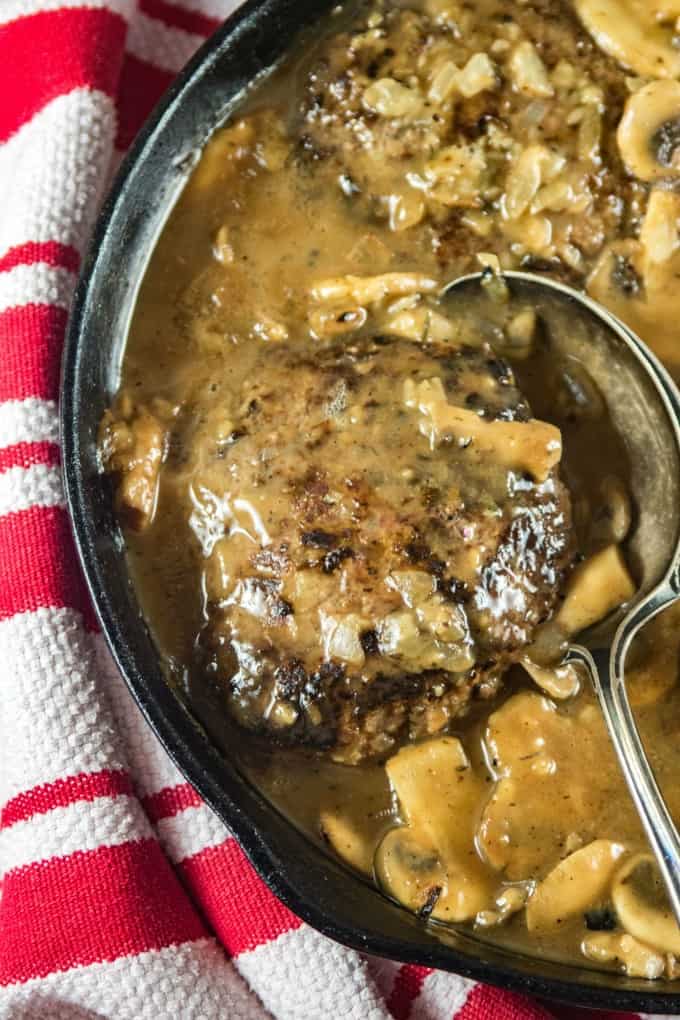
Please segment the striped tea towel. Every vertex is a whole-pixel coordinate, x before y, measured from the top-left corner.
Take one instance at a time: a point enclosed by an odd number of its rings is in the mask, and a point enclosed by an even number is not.
[[[542,1005],[447,974],[366,957],[335,944],[302,923],[277,901],[253,872],[234,840],[167,759],[117,676],[97,630],[74,557],[60,477],[56,402],[62,340],[80,259],[111,172],[157,99],[192,53],[233,7],[233,0],[11,0],[0,0],[0,805],[0,1017],[15,1020],[192,1020],[407,1020],[545,1020],[604,1015]]]

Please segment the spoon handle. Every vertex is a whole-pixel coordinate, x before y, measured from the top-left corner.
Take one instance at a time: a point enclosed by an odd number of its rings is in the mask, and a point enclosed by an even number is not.
[[[634,633],[663,606],[657,604],[651,612],[651,606],[634,621],[637,625],[630,629],[612,649],[595,650],[592,654],[581,646],[572,646],[569,659],[581,661],[588,668],[620,766],[662,876],[676,921],[680,927],[680,835],[666,805],[645,752],[626,692],[623,665],[627,648]],[[674,594],[662,603],[666,605],[678,597]]]

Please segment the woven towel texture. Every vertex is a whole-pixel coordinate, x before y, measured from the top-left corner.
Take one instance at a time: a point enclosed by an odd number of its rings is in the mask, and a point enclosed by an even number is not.
[[[366,957],[340,947],[304,925],[273,897],[254,873],[229,833],[184,781],[150,733],[116,673],[94,621],[73,553],[60,476],[56,401],[61,351],[68,311],[82,254],[111,174],[148,112],[181,66],[235,4],[229,0],[3,0],[0,4],[0,599],[0,874],[0,1018],[63,1020],[190,1020],[390,1020],[549,1020],[604,1015],[542,1005],[453,976]]]

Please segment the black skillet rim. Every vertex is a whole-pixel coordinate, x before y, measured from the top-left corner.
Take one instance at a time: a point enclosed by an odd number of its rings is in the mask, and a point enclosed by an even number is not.
[[[501,951],[512,962],[490,963],[419,933],[421,944],[335,919],[326,912],[315,891],[301,888],[301,876],[290,876],[290,864],[278,854],[274,837],[262,839],[261,827],[281,828],[281,818],[246,781],[211,748],[161,674],[158,662],[142,662],[132,646],[131,633],[143,626],[131,605],[110,592],[112,576],[105,557],[120,565],[124,557],[116,535],[101,551],[101,521],[111,522],[111,510],[100,506],[111,499],[103,481],[92,474],[92,451],[88,462],[80,418],[88,413],[87,366],[92,364],[97,336],[94,326],[107,272],[118,272],[116,224],[137,193],[143,198],[145,174],[140,171],[148,148],[165,134],[172,135],[172,122],[192,88],[198,88],[232,51],[249,61],[248,75],[235,74],[237,81],[252,81],[269,63],[257,48],[264,39],[263,52],[285,52],[286,46],[271,38],[283,24],[291,37],[331,6],[330,0],[249,0],[225,22],[192,59],[156,107],[125,158],[98,219],[77,286],[64,349],[60,403],[60,423],[66,496],[79,558],[105,639],[132,695],[173,762],[237,838],[254,867],[276,895],[297,915],[330,938],[360,951],[435,968],[536,997],[589,1007],[649,1013],[680,1014],[680,993],[656,992],[651,985],[564,964],[556,964]],[[338,866],[325,862],[315,880],[323,882],[323,869],[337,877]],[[348,884],[359,881],[340,868]],[[565,973],[563,978],[546,975],[547,970]],[[587,977],[569,981],[569,972]],[[147,240],[141,247],[148,252],[153,244]],[[308,851],[313,858],[323,852],[316,849]]]

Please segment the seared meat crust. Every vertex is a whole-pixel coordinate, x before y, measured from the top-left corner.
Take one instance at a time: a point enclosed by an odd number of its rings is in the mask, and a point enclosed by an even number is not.
[[[202,638],[208,673],[224,688],[230,709],[240,723],[284,741],[328,748],[336,759],[351,762],[388,753],[396,742],[439,731],[467,709],[472,698],[493,695],[507,666],[518,657],[539,623],[550,617],[571,555],[569,500],[554,470],[541,482],[513,472],[478,452],[476,444],[445,434],[434,440],[419,413],[404,401],[405,387],[439,381],[448,404],[470,410],[484,420],[521,421],[531,431],[530,410],[516,387],[512,371],[484,345],[462,348],[377,335],[328,345],[307,358],[286,348],[267,348],[254,378],[230,415],[228,429],[205,419],[194,437],[193,528],[206,557],[206,629]]]

